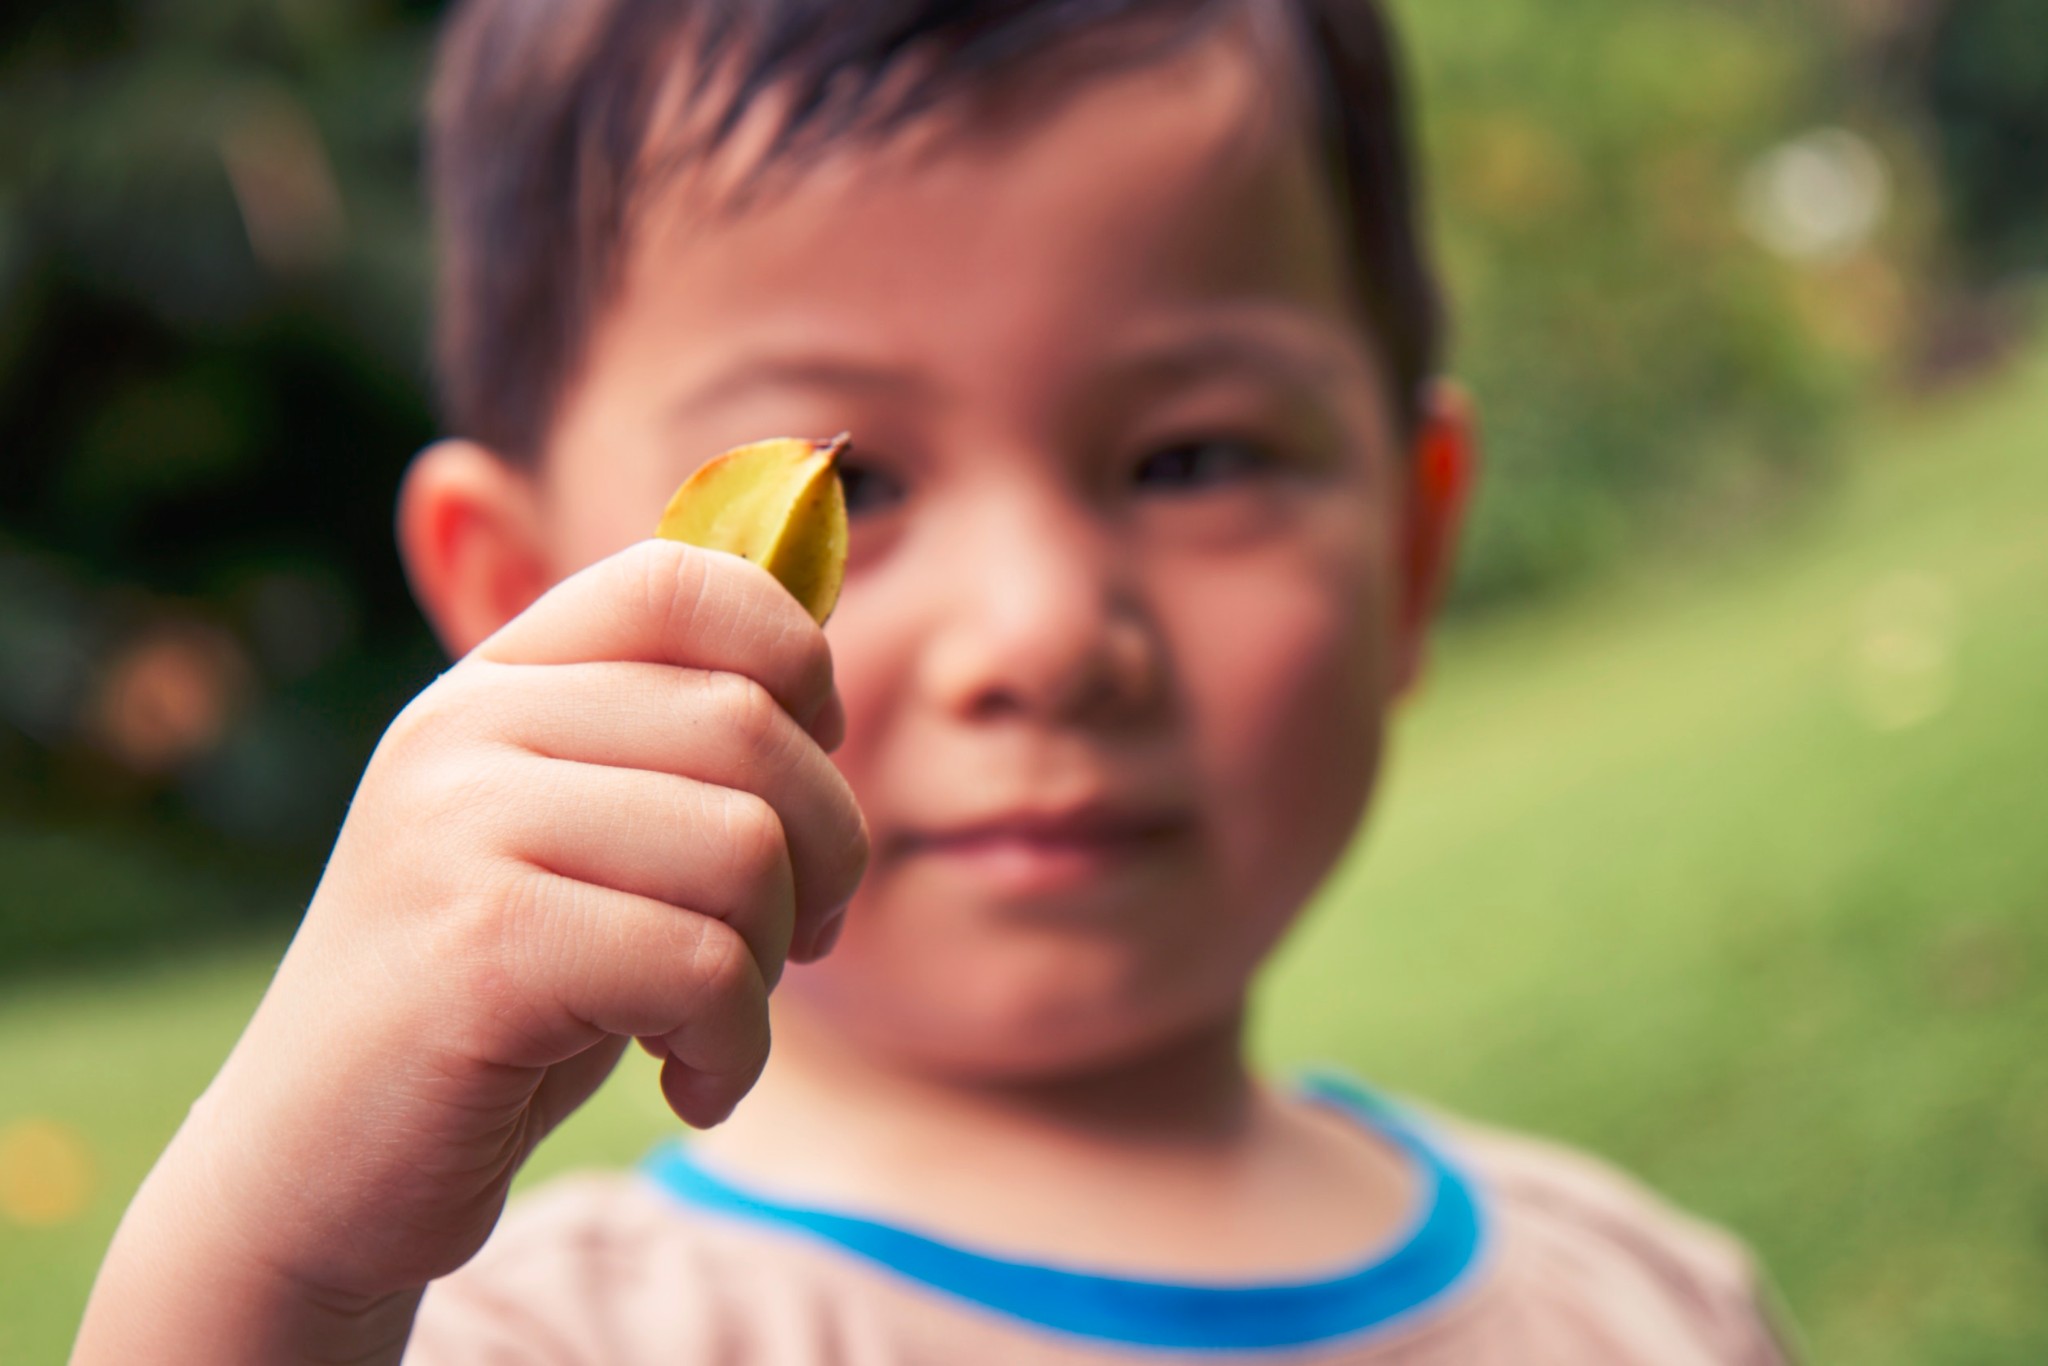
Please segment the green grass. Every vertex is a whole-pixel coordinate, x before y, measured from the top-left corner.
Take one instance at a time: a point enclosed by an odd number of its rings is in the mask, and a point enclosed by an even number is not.
[[[1443,641],[1433,682],[1404,722],[1380,817],[1261,996],[1260,1048],[1275,1066],[1329,1059],[1476,1117],[1556,1134],[1614,1157],[1686,1204],[1737,1228],[1760,1250],[1821,1362],[1927,1366],[2048,1361],[2048,752],[2048,357],[1979,394],[1877,423],[1838,495],[1708,561],[1674,558],[1578,600],[1457,631]],[[60,1361],[96,1261],[126,1196],[239,1029],[278,950],[275,943],[105,979],[10,989],[0,1008],[0,1122],[47,1116],[82,1133],[98,1175],[84,1213],[52,1229],[0,1224],[0,1362]],[[635,1156],[670,1123],[639,1056],[542,1152],[530,1175]]]
[[[1600,596],[1447,639],[1435,685],[1409,718],[1379,821],[1263,992],[1267,1056],[1284,1063],[1325,1055],[1470,1114],[1563,1136],[1610,1155],[1753,1241],[1803,1324],[1818,1361],[1882,1365],[2048,1361],[2048,738],[2048,365],[2038,360],[1987,396],[1886,420],[1840,497],[1709,567],[1671,568]],[[1856,700],[1877,683],[1897,710],[1876,714]]]

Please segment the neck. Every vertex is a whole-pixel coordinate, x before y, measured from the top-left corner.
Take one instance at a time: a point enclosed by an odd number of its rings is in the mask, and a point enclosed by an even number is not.
[[[960,1152],[974,1152],[1015,1170],[1043,1164],[1142,1157],[1188,1161],[1224,1158],[1242,1144],[1253,1123],[1258,1094],[1243,1057],[1241,1011],[1175,1036],[1131,1056],[1056,1076],[1013,1079],[959,1078],[853,1048],[793,1002],[777,1001],[774,1060],[759,1084],[729,1123],[705,1136],[701,1150],[713,1161],[742,1174],[810,1173],[820,1195],[865,1186],[895,1170],[917,1171],[934,1159],[954,1165]],[[830,1155],[819,1153],[818,1134],[831,1134]]]
[[[791,1203],[866,1211],[933,1235],[1031,1260],[1123,1270],[1145,1276],[1268,1280],[1315,1274],[1349,1264],[1393,1234],[1412,1196],[1413,1177],[1404,1159],[1351,1122],[1260,1088],[1245,1067],[1240,1011],[1112,1063],[1049,1077],[997,1081],[936,1074],[853,1048],[794,1003],[778,1003],[774,1062],[732,1120],[699,1141],[699,1156],[746,1186]]]

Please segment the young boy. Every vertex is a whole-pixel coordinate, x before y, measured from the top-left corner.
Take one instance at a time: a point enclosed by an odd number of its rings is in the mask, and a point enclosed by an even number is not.
[[[442,364],[454,438],[423,453],[405,482],[398,531],[419,600],[459,662],[400,715],[372,760],[301,930],[245,1035],[138,1195],[100,1273],[77,1363],[1101,1363],[1184,1359],[1321,1363],[1764,1363],[1780,1361],[1740,1249],[1584,1158],[1416,1116],[1347,1082],[1271,1085],[1249,1075],[1241,1041],[1250,979],[1354,831],[1444,579],[1469,468],[1465,411],[1440,383],[1434,295],[1417,234],[1387,40],[1367,0],[676,4],[637,0],[474,0],[452,18],[434,93],[432,178],[445,235]],[[764,573],[738,559],[640,539],[693,465],[742,440],[851,430],[852,565],[828,639]],[[566,1180],[498,1218],[514,1171],[637,1038],[657,1056],[672,1109],[708,1134],[631,1174]]]

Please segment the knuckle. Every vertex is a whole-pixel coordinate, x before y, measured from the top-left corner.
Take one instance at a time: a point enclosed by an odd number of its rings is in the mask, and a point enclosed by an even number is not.
[[[754,793],[729,790],[723,808],[723,843],[727,853],[729,877],[748,905],[779,894],[790,882],[786,833],[777,813],[769,803]]]
[[[387,764],[403,761],[431,745],[442,729],[448,676],[444,676],[417,694],[400,710],[386,729],[376,749],[375,759]]]
[[[411,699],[392,720],[378,744],[374,760],[385,765],[411,765],[442,752],[461,740],[477,738],[483,731],[483,723],[509,715],[514,702],[503,668],[466,662],[449,670]]]
[[[640,565],[642,604],[649,619],[660,622],[663,640],[674,641],[686,639],[693,634],[700,620],[709,584],[707,556],[694,548],[677,542],[657,539],[643,543]]]
[[[738,932],[723,922],[708,918],[700,921],[699,931],[691,948],[688,975],[695,986],[696,999],[706,1008],[723,1011],[738,1010],[753,993],[751,987],[757,975],[748,946]]]
[[[750,761],[758,762],[771,758],[780,740],[781,708],[770,693],[756,681],[739,674],[723,673],[713,675],[719,694],[715,707],[724,729]]]
[[[538,911],[546,893],[539,880],[505,860],[480,861],[449,894],[422,908],[412,941],[420,961],[429,962],[453,998],[470,1003],[503,1001],[517,996],[511,980],[517,966],[506,954],[510,926],[530,920]]]
[[[420,740],[406,732],[380,746],[351,801],[342,837],[353,848],[366,838],[381,848],[380,863],[413,868],[430,885],[446,885],[452,864],[493,853],[507,824],[508,808],[519,799],[520,784],[507,778],[505,756],[470,746]]]

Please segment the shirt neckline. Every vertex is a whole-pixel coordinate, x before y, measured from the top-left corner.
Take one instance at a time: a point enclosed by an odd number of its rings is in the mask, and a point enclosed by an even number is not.
[[[1301,1084],[1307,1098],[1336,1108],[1397,1146],[1418,1177],[1415,1208],[1403,1229],[1361,1263],[1324,1279],[1274,1282],[1179,1282],[1137,1279],[1001,1258],[848,1212],[784,1203],[744,1189],[698,1163],[681,1140],[664,1143],[645,1160],[642,1169],[670,1195],[698,1209],[777,1228],[825,1242],[910,1281],[1002,1315],[1070,1336],[1130,1346],[1187,1351],[1238,1351],[1300,1347],[1358,1335],[1392,1333],[1445,1306],[1473,1281],[1486,1243],[1485,1217],[1475,1190],[1424,1124],[1380,1095],[1348,1077],[1318,1073]]]

